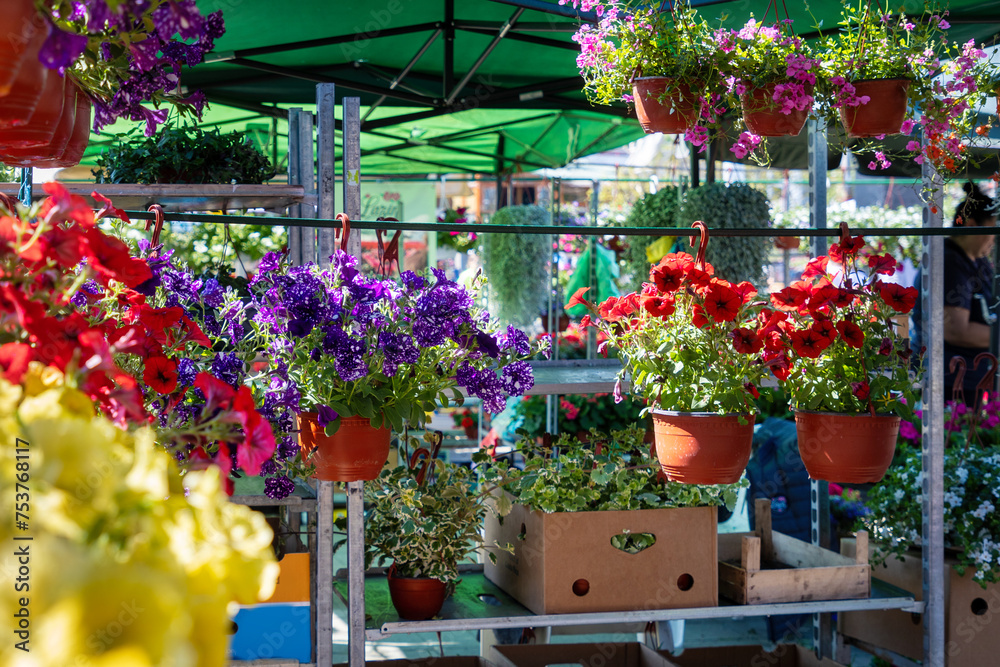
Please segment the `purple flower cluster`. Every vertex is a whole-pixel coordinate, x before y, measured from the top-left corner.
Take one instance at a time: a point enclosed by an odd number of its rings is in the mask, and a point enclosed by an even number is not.
[[[185,97],[180,96],[180,74],[182,66],[191,67],[200,63],[226,30],[220,10],[203,17],[193,0],[169,0],[165,2],[150,0],[129,0],[109,4],[106,0],[75,0],[68,17],[57,16],[38,58],[48,67],[62,71],[74,64],[85,51],[92,35],[104,39],[98,52],[99,58],[117,81],[113,90],[91,90],[94,103],[94,132],[122,117],[146,123],[145,135],[150,137],[169,115],[167,109],[151,110],[141,105],[143,101],[166,100],[192,109],[199,119],[206,100],[200,91]]]

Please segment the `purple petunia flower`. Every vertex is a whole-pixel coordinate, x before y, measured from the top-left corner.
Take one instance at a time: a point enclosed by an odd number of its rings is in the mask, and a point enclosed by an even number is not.
[[[234,353],[218,353],[212,363],[212,373],[221,380],[237,389],[242,383],[244,371],[244,365],[242,360]]]
[[[401,280],[406,288],[407,290],[416,291],[423,289],[427,285],[427,281],[412,271],[403,271],[400,275]]]
[[[177,371],[178,384],[185,387],[193,385],[197,375],[198,369],[193,359],[183,358],[177,362]]]
[[[534,385],[534,380],[531,366],[525,361],[519,361],[511,364],[504,368],[502,372],[502,384],[505,391],[512,396],[520,396],[530,390]]]
[[[272,477],[265,479],[265,485],[264,489],[265,493],[269,498],[276,499],[282,499],[287,497],[295,490],[295,485],[293,481],[287,477]]]
[[[329,424],[335,421],[339,417],[339,413],[326,405],[319,405],[317,408],[317,421],[320,426],[325,428]]]
[[[208,306],[214,308],[218,308],[222,306],[224,302],[224,291],[216,279],[210,278],[205,280],[201,287],[201,300]]]
[[[513,349],[516,354],[521,355],[527,355],[530,351],[530,343],[527,334],[514,326],[508,325],[506,332],[501,336],[500,345],[501,350]]]
[[[66,68],[72,65],[85,50],[88,40],[87,35],[79,35],[61,30],[49,24],[49,33],[39,53],[39,60],[49,69],[57,70],[62,74]]]

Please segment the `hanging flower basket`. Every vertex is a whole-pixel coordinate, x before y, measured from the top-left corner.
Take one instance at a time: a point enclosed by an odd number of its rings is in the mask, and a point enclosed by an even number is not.
[[[842,123],[849,137],[862,138],[898,134],[906,116],[907,104],[907,94],[911,81],[903,78],[872,79],[853,82],[858,97],[867,96],[870,100],[865,104],[854,106],[841,106],[839,110]]]
[[[387,573],[388,586],[392,603],[400,618],[407,620],[427,620],[437,615],[442,607],[447,595],[447,587],[445,583],[437,579],[428,577],[408,578],[395,576],[395,565],[392,565]]]
[[[6,97],[13,88],[23,63],[32,51],[31,47],[34,43],[33,55],[36,59],[41,42],[38,35],[44,38],[44,25],[33,0],[8,0],[4,5],[4,11],[0,13],[0,32],[4,37],[0,42],[0,97]]]
[[[755,415],[751,414],[742,416],[733,414],[726,415],[692,412],[677,412],[654,410],[652,414],[655,444],[657,457],[664,472],[670,480],[690,484],[726,484],[738,482],[747,466],[751,454]]]
[[[315,478],[324,481],[350,482],[355,481],[369,481],[376,478],[387,460],[391,442],[391,428],[373,428],[368,419],[356,417],[342,418],[340,427],[334,435],[328,436],[320,425],[315,412],[305,412],[298,415],[299,433],[299,444],[304,456],[310,454],[308,461],[316,466]]]
[[[852,484],[874,483],[882,479],[892,461],[900,424],[900,417],[893,415],[852,414],[805,411],[795,411],[796,427],[799,451],[809,475],[813,479]]]
[[[35,149],[36,153],[45,151],[45,147],[50,145],[60,125],[66,103],[66,79],[55,71],[49,71],[44,78],[44,86],[37,100],[29,121],[18,126],[0,129],[0,151],[7,149]],[[75,97],[68,100],[75,114]]]
[[[743,108],[743,117],[749,131],[756,135],[764,137],[797,136],[804,126],[811,109],[801,109],[794,108],[787,114],[782,112],[781,107],[774,99],[777,83],[772,82],[745,92],[740,98]],[[806,85],[805,89],[808,95],[812,95],[812,86]]]
[[[637,115],[641,126],[646,133],[682,134],[697,123],[701,109],[699,94],[686,83],[679,83],[674,86],[671,95],[661,102],[662,97],[674,79],[667,77],[656,76],[633,78],[633,94]]]

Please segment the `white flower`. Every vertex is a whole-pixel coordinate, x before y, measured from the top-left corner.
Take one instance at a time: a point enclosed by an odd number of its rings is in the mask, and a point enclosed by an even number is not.
[[[944,498],[944,503],[952,507],[956,507],[960,505],[962,501],[961,494],[955,493],[954,488],[945,493]]]
[[[963,484],[967,481],[968,475],[968,470],[962,466],[961,468],[956,469],[955,473],[961,483]]]
[[[894,494],[894,500],[897,502],[901,502],[903,499],[905,495],[903,489],[897,489]]]

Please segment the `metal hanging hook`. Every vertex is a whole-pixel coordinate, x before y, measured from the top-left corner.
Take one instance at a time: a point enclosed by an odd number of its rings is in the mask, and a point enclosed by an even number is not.
[[[978,419],[978,412],[984,404],[984,395],[994,390],[997,372],[998,360],[996,356],[987,352],[982,352],[974,358],[973,370],[978,372],[981,362],[987,362],[987,367],[982,378],[976,386],[976,399],[975,410]]]
[[[692,224],[692,228],[697,228],[700,232],[700,239],[695,260],[698,267],[703,269],[705,262],[705,252],[707,247],[709,236],[709,231],[706,224],[699,219]],[[690,237],[690,244],[694,247],[696,236]]]
[[[392,262],[395,261],[398,269],[400,267],[399,258],[399,239],[403,230],[397,230],[386,247],[384,243],[383,237],[388,231],[383,229],[378,229],[376,232],[378,243],[379,269],[383,277],[387,276],[391,272]],[[390,217],[379,217],[376,221],[385,221],[398,222],[398,219]]]
[[[335,231],[335,240],[340,237],[340,249],[346,251],[347,243],[350,235],[351,229],[350,219],[346,213],[340,213],[336,215],[336,220],[342,223],[342,228]]]
[[[164,222],[164,211],[161,205],[157,204],[153,204],[147,210],[154,213],[154,221],[146,220],[145,230],[148,231],[153,225],[153,231],[151,239],[151,248],[155,249],[159,244],[159,240],[162,230]]]
[[[851,239],[851,236],[849,228],[848,223],[843,220],[839,225],[841,233],[841,237],[840,242],[842,247],[846,247],[849,243]]]
[[[966,371],[966,363],[965,358],[957,355],[952,357],[949,363],[949,372],[954,373],[955,377],[952,387],[952,400],[956,401],[965,402],[963,384]]]

